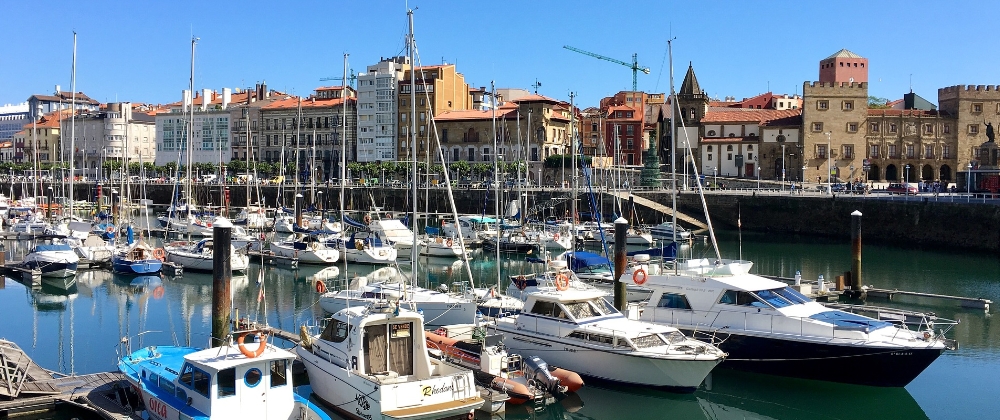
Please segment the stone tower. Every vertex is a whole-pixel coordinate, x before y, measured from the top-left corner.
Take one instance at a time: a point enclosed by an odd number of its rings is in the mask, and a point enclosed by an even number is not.
[[[675,122],[674,145],[678,152],[676,156],[678,160],[676,167],[680,171],[684,167],[682,163],[687,155],[688,166],[698,165],[699,153],[693,153],[693,157],[689,155],[686,150],[689,145],[693,152],[699,149],[700,145],[701,131],[700,123],[708,110],[709,98],[700,87],[691,63],[690,64],[679,90],[676,94],[677,104],[674,109],[680,117]],[[686,146],[686,140],[691,142]]]
[[[958,171],[968,171],[968,164],[979,165],[983,164],[981,157],[977,156],[981,145],[988,142],[986,124],[990,123],[994,127],[1000,127],[1000,85],[958,85],[938,89],[938,102],[942,111],[957,119],[955,129],[957,136],[956,152]]]
[[[868,83],[847,83],[805,82],[803,86],[803,140],[801,152],[805,163],[804,177],[807,182],[814,182],[818,179],[824,183],[831,179],[835,181],[847,181],[854,177],[859,177],[858,169],[862,168],[867,148],[866,132]],[[850,169],[853,165],[855,170],[852,175]]]
[[[842,49],[836,53],[820,61],[819,80],[822,83],[868,83],[868,59],[862,57],[846,49]]]

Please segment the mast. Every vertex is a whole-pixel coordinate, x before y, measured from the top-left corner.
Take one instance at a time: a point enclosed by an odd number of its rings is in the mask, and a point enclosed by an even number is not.
[[[494,81],[491,81],[491,91],[493,106],[491,107],[492,111],[492,125],[494,141],[493,171],[494,173],[494,188],[496,192],[495,200],[496,228],[496,265],[498,280],[497,286],[499,291],[501,279],[501,268],[500,251],[502,235],[502,217],[500,209],[501,192],[499,182],[499,159],[498,150],[499,136],[497,132],[496,111],[498,104],[496,100],[495,86]]]
[[[299,164],[300,160],[300,143],[301,133],[300,129],[302,125],[301,96],[298,99],[295,127],[295,151],[293,155],[295,159],[295,172],[293,175],[294,195],[297,197],[299,193],[299,180],[300,168]],[[301,226],[302,222],[301,219],[297,219],[296,224]],[[296,208],[296,215],[301,215],[301,211]],[[298,206],[299,204],[297,198],[294,205]]]
[[[191,57],[189,85],[190,112],[189,117],[186,149],[186,193],[185,202],[186,214],[185,223],[189,224],[189,220],[191,212],[192,200],[192,156],[194,113],[194,67],[195,47],[199,38],[192,36],[191,45]],[[191,241],[191,230],[189,225],[186,229],[188,241]]]
[[[75,116],[76,112],[75,108],[76,86],[76,63],[77,35],[75,31],[73,33],[73,52],[71,76],[71,104],[70,151],[70,166],[69,189],[70,189],[68,206],[69,212],[69,217],[72,217],[74,210],[74,195],[75,161]]]
[[[676,215],[677,197],[676,162],[676,146],[675,113],[677,109],[676,93],[674,91],[674,87],[672,59],[672,39],[668,39],[668,44],[670,96],[671,106],[670,131],[670,136],[672,140],[671,149],[671,171],[672,189],[671,198],[673,211],[671,220],[673,228],[673,235],[672,239],[674,243],[675,249],[680,249],[677,245],[677,219]],[[674,266],[676,275],[678,274],[677,255],[675,254],[675,261]]]
[[[571,120],[570,135],[572,159],[572,170],[571,174],[572,180],[571,203],[571,213],[570,217],[571,231],[575,233],[575,225],[578,213],[577,202],[578,179],[577,172],[578,165],[577,160],[577,146],[576,131],[575,108],[575,104],[574,100],[576,95],[571,91],[569,95],[571,100],[570,105]],[[576,240],[574,234],[572,238],[574,250],[576,250]]]
[[[344,53],[343,60],[343,75],[345,83],[342,92],[341,127],[339,139],[341,144],[340,185],[340,204],[341,226],[341,238],[344,245],[343,250],[343,255],[339,256],[344,260],[344,269],[345,279],[347,279],[347,265],[348,239],[345,235],[346,223],[345,204],[346,162],[346,110],[347,100],[346,96],[347,92],[346,87],[348,63],[349,54]]]
[[[316,134],[316,130],[314,126],[310,143],[311,149],[311,158],[309,170],[310,172],[311,196],[310,200],[315,206],[316,202],[316,141],[317,143]],[[346,93],[346,86],[345,88],[345,95]]]
[[[411,116],[410,121],[410,152],[412,159],[412,181],[411,185],[412,205],[413,246],[411,248],[411,271],[414,284],[416,286],[417,272],[418,240],[417,213],[417,201],[418,197],[417,186],[418,181],[416,147],[416,104],[415,100],[416,92],[415,76],[417,69],[414,57],[413,10],[407,10],[408,22],[408,33],[407,46],[410,64],[411,64],[410,85],[411,92],[410,97]]]

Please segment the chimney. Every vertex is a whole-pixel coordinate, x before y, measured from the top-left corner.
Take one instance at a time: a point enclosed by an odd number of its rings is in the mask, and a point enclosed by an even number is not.
[[[56,84],[58,85],[55,85],[55,91],[54,96],[58,96],[60,94],[61,88],[60,90],[60,85]]]
[[[231,102],[231,98],[232,92],[230,88],[223,88],[222,93],[222,107],[223,109],[227,109],[230,102]]]
[[[191,91],[186,89],[182,91],[182,107],[184,112],[188,112],[189,108],[192,104]]]
[[[261,85],[260,86],[260,91],[258,95],[258,100],[262,100],[269,96],[267,90],[267,88],[266,81],[262,81]]]
[[[201,109],[206,112],[209,108],[211,100],[208,98],[211,98],[211,90],[203,87],[202,92],[202,107]]]

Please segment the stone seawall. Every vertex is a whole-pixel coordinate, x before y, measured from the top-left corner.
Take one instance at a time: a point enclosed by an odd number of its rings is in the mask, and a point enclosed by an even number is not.
[[[866,242],[915,247],[978,251],[1000,254],[1000,205],[953,203],[923,197],[891,200],[846,196],[803,196],[739,195],[710,193],[705,198],[715,227],[736,228],[738,213],[744,230],[753,231],[827,236],[847,239],[850,235],[850,214],[857,209],[864,214],[863,229]],[[371,188],[351,188],[345,192],[345,208],[365,211],[374,205],[389,211],[407,211],[411,209],[409,191],[401,189]],[[481,190],[455,190],[454,197],[459,213],[495,213],[494,193]],[[446,192],[442,189],[432,189],[418,193],[419,209],[437,213],[451,212]],[[704,219],[698,194],[687,192],[678,196],[679,210],[699,219]],[[169,204],[175,186],[168,184],[145,185],[146,197],[158,204]],[[216,204],[221,203],[219,186],[195,185],[194,195],[199,203]],[[316,187],[318,201],[323,201],[328,209],[339,209],[339,187]],[[669,216],[638,206],[633,221],[652,224],[668,220]],[[531,191],[529,207],[568,194],[554,191]],[[246,204],[247,189],[243,186],[230,186],[230,200],[235,207]],[[614,199],[608,195],[598,195],[593,200],[607,214],[616,214]],[[92,184],[77,184],[76,199],[94,198],[97,187]],[[278,187],[269,186],[259,189],[265,204],[272,206],[276,203]],[[665,192],[641,192],[643,197],[668,205],[671,197]],[[546,209],[544,215],[565,215],[570,203],[565,201]],[[283,187],[284,204],[292,207],[295,191],[292,187]],[[587,195],[580,194],[580,212],[590,211],[590,200]],[[14,197],[21,197],[22,184],[14,184]],[[10,194],[11,186],[0,184],[0,192]],[[310,188],[301,191],[308,202],[310,195]],[[138,197],[139,187],[133,187],[133,195]],[[106,196],[110,187],[104,186],[103,191]]]

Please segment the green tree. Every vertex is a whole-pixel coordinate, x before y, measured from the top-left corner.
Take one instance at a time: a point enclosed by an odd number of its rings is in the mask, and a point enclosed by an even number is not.
[[[441,164],[433,164],[430,169],[430,173],[434,175],[439,175],[443,174],[444,170],[444,166]]]
[[[138,162],[132,162],[128,164],[128,170],[130,175],[138,175],[140,174],[142,169],[142,165]]]
[[[364,169],[364,164],[357,162],[350,162],[347,164],[347,168],[350,172],[347,176],[356,177],[362,177],[363,175],[362,173]]]
[[[471,164],[467,161],[462,160],[453,162],[449,165],[449,169],[455,171],[458,178],[460,178],[467,174],[471,171]]]
[[[485,163],[477,163],[472,166],[472,170],[473,174],[480,176],[490,173],[493,169],[493,165]]]
[[[228,163],[227,168],[228,173],[233,176],[238,175],[245,173],[248,167],[246,161],[240,160],[233,160]]]
[[[883,98],[874,96],[868,96],[868,108],[873,109],[885,109],[889,108],[888,104],[889,100],[887,98]]]

